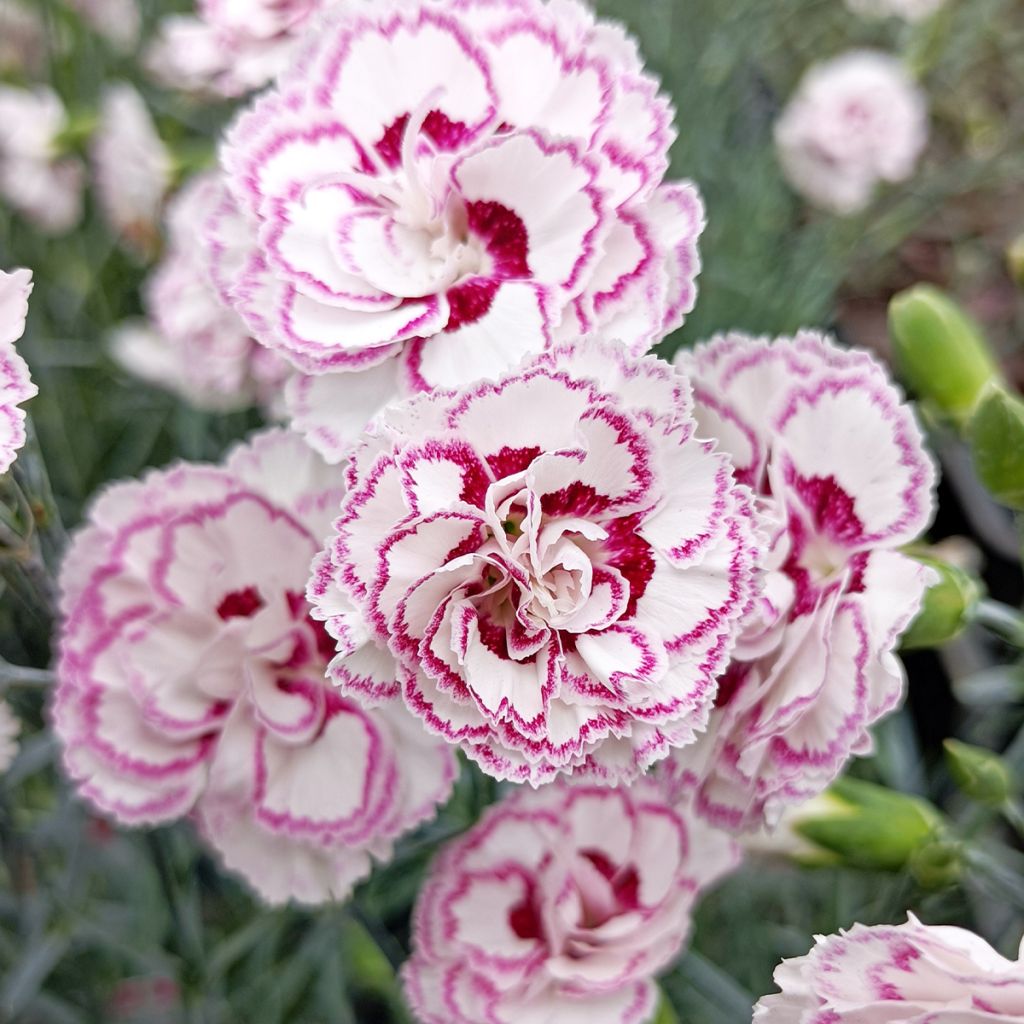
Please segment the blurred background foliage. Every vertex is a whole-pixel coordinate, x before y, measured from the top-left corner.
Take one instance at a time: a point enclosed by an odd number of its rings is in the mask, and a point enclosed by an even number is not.
[[[28,724],[19,757],[0,785],[0,1022],[306,1022],[328,1024],[408,1022],[393,977],[406,949],[409,907],[436,842],[467,827],[495,797],[494,784],[467,770],[440,818],[401,844],[396,860],[363,886],[349,906],[312,912],[261,909],[237,882],[221,873],[185,825],[144,834],[120,833],[88,813],[61,782],[45,717],[53,573],[64,538],[97,487],[177,457],[211,460],[258,422],[254,414],[206,415],[130,378],[110,360],[105,342],[114,323],[140,312],[138,288],[148,269],[118,247],[92,204],[79,231],[48,241],[0,206],[0,267],[32,266],[37,282],[22,348],[41,393],[30,405],[33,439],[1,487],[0,688]],[[768,335],[814,324],[887,354],[886,308],[892,294],[922,279],[955,293],[982,323],[1012,386],[1024,382],[1024,302],[1006,267],[1005,248],[1024,231],[1024,1],[951,0],[935,18],[916,25],[857,19],[835,0],[599,0],[599,13],[626,21],[678,107],[674,173],[697,180],[709,209],[698,308],[662,353],[733,326]],[[927,920],[966,924],[1012,955],[1024,924],[1024,866],[1016,785],[1024,776],[1024,686],[1019,619],[971,626],[941,650],[909,653],[910,697],[906,707],[880,726],[876,756],[852,766],[853,776],[929,800],[941,813],[927,832],[881,866],[871,856],[872,819],[825,866],[801,867],[759,854],[702,903],[691,950],[665,978],[664,1022],[747,1024],[753,1000],[771,989],[771,972],[781,957],[806,952],[811,936],[862,922],[900,921],[908,908]],[[804,70],[814,61],[865,45],[905,56],[930,97],[932,140],[919,174],[906,186],[886,191],[865,214],[842,220],[809,210],[782,181],[772,146],[772,123]],[[57,0],[32,0],[50,25],[50,51],[37,79],[52,83],[80,125],[88,122],[104,82],[128,78],[143,91],[184,173],[213,159],[215,134],[232,109],[159,90],[145,80],[133,55],[118,55]],[[930,539],[965,537],[959,549],[994,598],[1014,608],[1021,602],[1020,534],[976,480],[963,442],[934,416],[932,438],[944,470],[940,512]],[[947,761],[942,741],[953,736],[1002,753],[1008,790],[994,801]],[[141,0],[146,31],[179,3]]]

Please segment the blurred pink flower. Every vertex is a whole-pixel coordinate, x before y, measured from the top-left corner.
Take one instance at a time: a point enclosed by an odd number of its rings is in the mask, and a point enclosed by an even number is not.
[[[895,16],[909,22],[921,21],[935,13],[945,4],[947,0],[846,0],[847,7],[856,14],[871,17]]]
[[[323,676],[330,644],[302,596],[311,559],[340,499],[338,479],[295,434],[270,430],[232,452],[223,467],[182,464],[110,487],[99,497],[68,551],[61,573],[63,623],[53,717],[68,773],[91,804],[126,825],[155,824],[193,813],[200,829],[230,868],[241,873],[268,902],[340,899],[371,868],[371,857],[387,858],[394,837],[433,815],[450,788],[455,769],[449,748],[430,738],[399,705],[370,712],[336,693]]]
[[[0,775],[6,772],[13,762],[19,750],[18,738],[21,728],[20,722],[7,702],[0,698]]]
[[[125,324],[114,335],[114,353],[123,366],[144,379],[175,392],[198,408],[220,411],[242,408],[258,403],[272,413],[280,411],[284,382],[293,371],[281,357],[255,342],[236,313],[221,300],[203,242],[210,219],[221,215],[223,204],[230,201],[216,171],[193,176],[167,206],[168,241],[163,258],[144,287],[144,300],[152,324]]]
[[[141,29],[141,14],[137,0],[68,0],[69,5],[79,13],[95,31],[109,41],[114,48],[123,53],[131,53],[138,43]]]
[[[17,270],[9,274],[0,271],[0,473],[6,473],[26,439],[24,423],[25,414],[19,406],[39,392],[32,380],[27,364],[15,349],[15,343],[24,333],[29,297],[33,287],[31,271]]]
[[[909,914],[907,923],[897,926],[854,926],[849,931],[830,936],[818,936],[814,948],[805,956],[784,961],[775,972],[775,982],[782,993],[763,997],[754,1009],[754,1024],[836,1024],[843,1022],[862,1024],[934,1024],[1003,1024],[1024,1019],[1024,963],[1005,959],[975,933],[956,927],[925,925]]]
[[[867,206],[880,182],[896,183],[910,178],[928,139],[926,98],[899,61],[885,54],[871,51],[853,51],[810,68],[775,126],[775,140],[782,168],[793,187],[814,204],[839,214],[853,214]]]
[[[172,158],[157,132],[145,102],[132,85],[120,83],[106,87],[101,103],[99,124],[91,142],[92,157],[99,200],[112,230],[143,256],[152,254],[157,246],[160,219],[164,198],[170,188],[173,170]]]
[[[0,85],[0,197],[44,233],[58,235],[72,230],[80,221],[85,170],[78,158],[60,155],[59,136],[67,127],[66,111],[58,96],[48,87],[40,86],[30,90]]]
[[[430,731],[458,745],[494,777],[538,784],[563,771],[586,770],[610,781],[632,778],[703,729],[741,617],[752,601],[755,554],[747,490],[735,486],[729,460],[695,437],[688,381],[654,357],[635,359],[618,344],[590,342],[555,347],[512,374],[453,393],[433,393],[391,408],[371,427],[348,467],[349,489],[328,548],[315,566],[309,597],[338,647],[330,672],[345,693],[371,701],[402,698]],[[366,644],[394,653],[398,673],[365,675]]]
[[[440,852],[414,910],[413,954],[403,970],[406,993],[419,1019],[426,1024],[639,1024],[653,1018],[658,998],[653,976],[678,956],[690,931],[692,911],[701,891],[736,866],[739,854],[726,837],[669,804],[652,780],[642,780],[631,787],[616,789],[558,784],[515,795],[490,808],[480,823]]]
[[[253,230],[251,257],[227,293],[257,338],[309,374],[324,375],[292,398],[296,421],[327,458],[340,459],[362,424],[348,409],[431,388],[453,388],[501,374],[552,342],[594,332],[621,341],[639,354],[680,324],[694,302],[703,207],[694,185],[662,182],[674,133],[670,104],[620,28],[594,19],[582,5],[531,0],[460,0],[424,3],[341,5],[307,41],[275,89],[258,99],[229,132],[221,154],[228,183]]]
[[[47,44],[46,29],[34,4],[29,0],[0,0],[0,73],[38,73],[46,54]]]
[[[843,350],[819,334],[805,332],[772,342],[733,332],[676,358],[678,365],[692,377],[699,436],[715,437],[734,462],[738,479],[760,496],[767,579],[720,686],[708,731],[692,748],[676,752],[671,769],[698,785],[697,808],[719,826],[747,829],[775,821],[787,805],[817,795],[839,774],[849,757],[872,749],[868,727],[896,706],[902,696],[904,671],[894,651],[899,637],[916,614],[932,572],[899,551],[927,527],[934,507],[935,472],[915,418],[881,365],[866,352]]]

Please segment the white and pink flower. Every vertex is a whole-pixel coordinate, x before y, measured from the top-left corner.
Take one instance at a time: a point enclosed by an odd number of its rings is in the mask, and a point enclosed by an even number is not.
[[[196,15],[171,15],[164,19],[157,39],[149,51],[147,62],[153,74],[166,85],[190,91],[208,91],[232,98],[265,85],[286,67],[295,50],[299,38],[317,12],[324,6],[323,0],[197,0]]]
[[[193,177],[167,206],[167,245],[163,259],[144,287],[144,298],[151,325],[124,324],[114,336],[114,353],[122,365],[145,380],[171,390],[199,408],[222,411],[258,404],[274,412],[281,407],[284,384],[292,371],[280,356],[255,342],[237,314],[221,300],[206,257],[208,251],[202,242],[209,221],[221,218],[225,203],[230,203],[217,172],[209,172]]]
[[[585,770],[610,781],[632,778],[703,729],[741,617],[752,604],[755,557],[749,491],[734,484],[730,460],[696,437],[688,381],[653,356],[635,360],[618,344],[585,342],[554,347],[512,374],[452,394],[436,392],[390,408],[371,428],[349,463],[349,488],[332,541],[314,568],[309,598],[339,647],[330,672],[345,692],[373,702],[401,696],[431,732],[460,745],[489,775],[537,784],[562,771]],[[385,649],[398,661],[388,676]],[[372,650],[376,671],[364,669]]]
[[[47,32],[37,7],[26,0],[0,0],[0,73],[38,74],[46,57],[47,49]]]
[[[696,807],[717,824],[740,830],[774,822],[786,805],[816,796],[837,776],[850,756],[871,751],[868,727],[899,704],[905,674],[894,652],[899,636],[915,616],[932,572],[899,551],[925,529],[933,511],[935,472],[913,414],[881,365],[865,352],[841,349],[818,333],[807,332],[772,342],[736,333],[720,337],[676,359],[692,379],[700,435],[716,437],[735,462],[737,478],[758,493],[767,552],[762,561],[767,580],[720,685],[708,733],[691,749],[677,752],[672,768],[698,787]]]
[[[5,473],[14,461],[18,450],[26,443],[25,414],[19,405],[37,394],[38,390],[32,381],[27,364],[15,348],[15,343],[23,336],[28,308],[28,299],[33,287],[31,270],[17,270],[11,273],[0,272],[0,473]]]
[[[80,159],[59,153],[59,137],[67,127],[67,115],[60,98],[48,87],[40,86],[30,90],[0,84],[0,198],[29,220],[42,232],[55,235],[63,234],[74,228],[81,219],[85,169]]]
[[[921,21],[933,15],[945,4],[946,0],[846,0],[847,8],[860,16],[882,18],[890,16],[899,18],[912,23]]]
[[[754,1009],[754,1024],[826,1024],[844,1022],[863,1024],[1003,1024],[1024,1019],[1024,961],[1006,959],[976,934],[958,927],[925,925],[909,914],[907,923],[897,926],[854,926],[848,932],[817,937],[815,947],[803,957],[784,961],[775,972],[775,982],[782,993],[763,997]]]
[[[138,0],[68,0],[69,4],[97,33],[103,37],[118,51],[126,54],[132,52],[138,43],[142,25],[141,12],[138,5]]]
[[[146,256],[155,250],[164,198],[171,184],[173,164],[170,154],[159,136],[145,101],[132,85],[118,83],[107,87],[101,101],[99,125],[91,143],[92,157],[99,200],[112,230],[136,251]]]
[[[286,355],[304,373],[324,376],[295,397],[295,419],[328,458],[340,459],[352,438],[350,409],[372,393],[386,398],[493,378],[551,342],[597,332],[625,343],[637,354],[678,326],[694,302],[703,209],[694,185],[662,182],[673,137],[670,106],[619,27],[596,21],[579,3],[536,0],[425,0],[421,3],[344,5],[311,36],[276,88],[259,99],[234,124],[221,151],[229,186],[255,231],[250,260],[235,268],[228,294],[258,340]]]
[[[690,930],[692,910],[701,892],[738,863],[737,849],[727,838],[667,802],[658,785],[644,779],[632,787],[616,789],[558,784],[513,796],[492,807],[480,823],[440,852],[415,907],[413,954],[403,970],[406,993],[422,1024],[644,1024],[655,1015],[658,990],[652,978],[680,953]]]
[[[310,562],[339,498],[337,479],[295,434],[272,430],[233,452],[224,467],[182,464],[110,488],[98,499],[70,549],[61,573],[63,624],[53,717],[68,773],[91,804],[126,825],[156,824],[191,814],[228,867],[241,872],[266,900],[316,902],[342,897],[371,868],[371,857],[387,857],[394,837],[433,815],[455,775],[450,748],[430,738],[400,706],[369,711],[337,693],[324,678],[331,645],[302,596]]]
[[[899,61],[881,52],[852,51],[809,69],[775,127],[775,141],[782,168],[793,187],[814,204],[842,215],[857,213],[869,204],[880,182],[897,183],[910,179],[928,139],[926,98]]]

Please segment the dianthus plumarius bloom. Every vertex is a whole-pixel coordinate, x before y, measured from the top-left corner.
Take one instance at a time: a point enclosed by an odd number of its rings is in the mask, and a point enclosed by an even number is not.
[[[39,86],[31,90],[0,85],[0,198],[21,214],[43,233],[58,235],[68,232],[77,225],[81,217],[85,168],[76,157],[60,155],[57,151],[59,135],[67,128],[66,112],[59,97],[49,87]]]
[[[6,772],[16,757],[19,749],[18,738],[21,727],[18,719],[6,701],[0,699],[0,775]]]
[[[657,785],[648,779],[620,789],[558,784],[516,794],[492,807],[479,824],[440,851],[414,910],[413,954],[403,970],[405,991],[422,1024],[643,1024],[654,1016],[658,993],[651,977],[677,957],[689,933],[693,907],[702,890],[733,868],[739,860],[734,846],[722,835],[667,802]]]
[[[26,0],[0,0],[0,73],[37,73],[44,59],[47,48],[47,34],[38,10]]]
[[[455,770],[449,747],[431,738],[400,705],[367,711],[329,686],[323,674],[331,645],[302,597],[310,562],[339,498],[336,478],[295,434],[271,430],[234,451],[223,466],[179,464],[135,482],[115,484],[99,497],[70,547],[61,572],[63,622],[53,720],[64,749],[64,766],[84,798],[125,825],[151,825],[191,814],[228,867],[241,873],[267,901],[298,900],[311,903],[342,897],[371,868],[371,857],[387,858],[393,838],[432,815],[449,790]]]
[[[924,925],[911,915],[906,923],[898,926],[855,926],[847,932],[817,938],[815,947],[805,956],[784,961],[775,972],[775,982],[782,993],[762,998],[755,1009],[754,1024],[838,1024],[849,1021],[859,1024],[1001,1024],[1024,1019],[1024,962],[1005,959],[978,935],[957,927]]]
[[[454,393],[436,392],[390,408],[369,430],[348,467],[349,489],[327,548],[314,567],[309,597],[338,646],[330,671],[344,691],[370,701],[402,698],[431,732],[459,744],[488,774],[537,784],[562,771],[587,771],[612,781],[632,778],[703,729],[714,698],[717,676],[726,664],[740,618],[752,603],[756,555],[748,490],[734,484],[730,460],[696,437],[688,381],[653,356],[634,360],[622,346],[594,341],[555,346],[517,371]],[[370,650],[377,652],[374,672],[364,670]],[[386,648],[397,663],[387,677]]]
[[[91,145],[98,197],[112,230],[133,248],[143,254],[149,254],[156,246],[163,201],[171,182],[172,159],[157,131],[145,102],[132,85],[118,83],[107,87],[101,102],[99,123]]]
[[[221,300],[202,240],[208,223],[221,220],[224,204],[231,204],[215,171],[194,176],[169,203],[167,213],[167,245],[162,260],[144,287],[145,304],[150,318],[150,325],[127,324],[116,330],[113,353],[128,370],[149,381],[173,391],[198,408],[222,411],[258,404],[269,410],[280,406],[281,390],[291,370],[280,356],[254,341],[238,315]]]
[[[221,150],[228,183],[253,230],[252,256],[235,274],[228,294],[258,340],[283,353],[303,372],[316,376],[297,399],[296,422],[327,457],[338,459],[352,439],[347,408],[372,393],[380,404],[400,393],[457,387],[504,372],[550,342],[599,331],[642,352],[677,326],[694,302],[703,207],[692,184],[662,182],[673,132],[670,106],[620,27],[597,21],[578,3],[535,0],[428,0],[399,4],[348,4],[324,17],[280,81],[237,119]]]
[[[782,167],[792,186],[812,203],[840,214],[853,214],[868,206],[880,182],[899,183],[911,177],[928,139],[926,98],[897,59],[875,51],[852,51],[809,69],[776,125],[775,142]]]
[[[166,85],[192,91],[207,91],[230,97],[237,96],[263,86],[286,67],[299,38],[315,14],[324,6],[323,0],[197,0],[196,15],[170,15],[163,20],[157,40],[150,49],[147,62],[153,74]]]
[[[926,528],[933,510],[934,469],[913,414],[881,365],[865,352],[841,349],[824,336],[806,331],[794,338],[760,339],[736,333],[720,337],[676,359],[693,382],[699,436],[714,436],[732,457],[738,479],[758,493],[766,551],[760,563],[767,575],[755,608],[747,618],[731,664],[721,680],[709,730],[694,747],[676,754],[672,767],[698,785],[697,807],[716,823],[734,828],[753,828],[776,819],[785,806],[820,793],[852,755],[870,752],[869,726],[895,707],[902,696],[903,668],[894,652],[899,636],[916,614],[932,572],[899,551]]]
[[[15,349],[15,344],[24,332],[28,308],[28,299],[33,287],[31,271],[17,270],[11,273],[0,272],[0,474],[8,470],[26,439],[25,414],[19,405],[37,394],[37,389],[31,380],[28,366]]]

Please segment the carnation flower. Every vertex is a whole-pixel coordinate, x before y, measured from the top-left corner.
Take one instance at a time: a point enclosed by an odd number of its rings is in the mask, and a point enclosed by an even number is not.
[[[14,345],[24,332],[29,296],[32,290],[32,273],[27,270],[17,270],[9,274],[0,271],[0,473],[6,473],[26,439],[24,423],[26,414],[18,406],[37,394],[38,390],[32,381],[25,361],[15,350]]]
[[[775,972],[775,982],[782,994],[765,996],[755,1007],[754,1024],[812,1024],[847,1021],[863,1024],[980,1024],[1024,1020],[1024,963],[1005,959],[975,933],[956,927],[925,925],[909,914],[907,923],[897,926],[854,926],[850,931],[816,939],[816,946],[804,957],[784,961]]]
[[[39,230],[49,234],[63,234],[75,227],[81,218],[84,168],[78,158],[59,156],[58,139],[67,126],[65,110],[58,96],[50,89],[42,86],[29,90],[0,85],[0,197],[33,223]]]
[[[370,393],[386,398],[496,377],[551,342],[594,332],[622,341],[638,354],[680,324],[694,301],[703,208],[692,184],[662,182],[672,138],[671,107],[619,28],[595,21],[581,5],[530,0],[461,0],[445,4],[344,4],[308,41],[279,84],[240,116],[221,151],[229,185],[254,230],[252,254],[228,294],[258,340],[286,355],[305,374],[327,375],[294,397],[293,415],[327,458],[340,459],[352,437],[350,407]]]
[[[138,42],[141,29],[141,15],[137,0],[69,0],[70,5],[88,22],[91,27],[119,51],[126,54],[132,51]]]
[[[0,775],[6,772],[13,762],[19,750],[18,738],[21,726],[19,721],[6,701],[0,700]]]
[[[654,1016],[658,991],[651,977],[679,955],[690,929],[692,909],[701,891],[737,865],[737,850],[725,837],[669,805],[657,785],[646,779],[627,789],[558,785],[515,795],[490,808],[481,822],[442,850],[422,890],[414,912],[413,954],[403,971],[406,994],[423,1024],[544,1024],[592,1021],[604,1024],[642,1024]]]
[[[182,464],[106,490],[68,551],[61,575],[63,617],[54,719],[68,773],[91,804],[126,825],[156,824],[191,813],[228,867],[243,874],[266,900],[315,902],[343,897],[399,834],[431,816],[449,789],[455,772],[449,748],[430,738],[400,706],[367,711],[328,686],[323,674],[330,645],[301,595],[310,561],[339,497],[335,477],[295,434],[272,430],[233,452],[224,467]]]
[[[879,182],[902,182],[910,177],[927,141],[927,114],[925,97],[896,58],[872,51],[854,51],[810,68],[775,127],[775,140],[782,168],[793,187],[814,204],[842,215],[856,213],[868,205]]]
[[[133,248],[146,255],[155,249],[162,204],[171,182],[172,160],[157,132],[144,100],[131,85],[120,83],[107,88],[102,99],[99,125],[92,141],[92,154],[99,198],[111,228]]]
[[[946,0],[846,0],[847,7],[856,14],[871,17],[895,16],[909,22],[918,22],[937,12],[944,4]]]
[[[198,0],[197,16],[172,15],[164,19],[159,35],[148,56],[149,69],[166,85],[192,91],[207,90],[229,97],[237,96],[264,85],[285,68],[295,49],[297,40],[315,13],[323,7],[323,0]]]
[[[695,436],[688,382],[653,356],[634,361],[621,346],[593,342],[553,347],[518,371],[455,393],[421,396],[385,412],[355,451],[335,537],[315,567],[308,594],[339,648],[330,672],[345,692],[375,701],[401,695],[430,731],[460,745],[489,775],[537,784],[564,770],[585,769],[611,781],[632,778],[703,728],[738,625],[751,600],[755,556],[747,490],[734,485],[729,459]],[[348,657],[364,658],[367,638],[397,658],[397,676],[387,685],[353,670]]]
[[[36,9],[21,0],[0,0],[0,73],[14,72],[18,73],[38,71],[45,57],[47,46],[46,30]]]
[[[881,365],[865,352],[844,351],[820,335],[808,332],[772,342],[739,334],[724,335],[676,360],[692,378],[700,435],[716,437],[733,459],[738,479],[759,493],[767,552],[761,561],[768,577],[720,687],[708,733],[692,749],[676,753],[673,769],[698,787],[697,808],[716,823],[733,828],[754,828],[775,821],[786,805],[818,794],[837,776],[851,755],[870,752],[869,726],[896,706],[902,696],[903,668],[894,652],[898,638],[917,613],[932,572],[899,551],[928,525],[933,507],[934,470],[914,417]]]
[[[222,215],[223,205],[229,201],[218,174],[211,172],[194,176],[167,207],[168,242],[164,257],[144,288],[144,298],[153,326],[125,325],[117,331],[114,341],[115,355],[127,369],[152,383],[169,389],[199,408],[221,411],[242,408],[257,403],[270,410],[277,410],[289,368],[280,356],[253,341],[238,315],[221,300],[201,243],[208,223]]]

